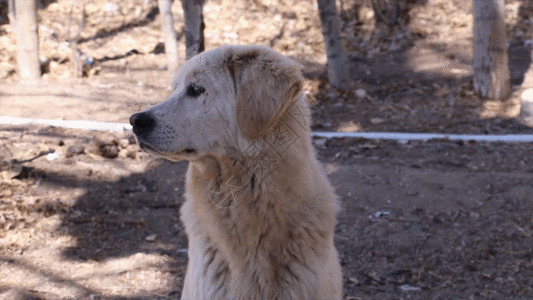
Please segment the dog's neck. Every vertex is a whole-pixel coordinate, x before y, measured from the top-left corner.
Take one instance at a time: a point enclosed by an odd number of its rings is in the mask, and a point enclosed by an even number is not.
[[[194,180],[205,181],[211,193],[210,197],[213,201],[216,207],[223,209],[238,206],[248,205],[249,209],[260,202],[261,198],[272,199],[267,195],[263,195],[263,188],[266,183],[270,186],[268,190],[275,190],[292,181],[302,179],[294,171],[301,170],[303,166],[308,166],[310,162],[302,161],[314,156],[308,137],[297,137],[293,139],[279,135],[269,137],[251,144],[245,151],[235,151],[236,155],[228,155],[228,153],[207,156],[192,163],[197,175]]]
[[[276,207],[275,214],[285,214],[289,215],[305,207],[315,207],[320,198],[325,198],[324,193],[329,192],[329,187],[321,186],[318,176],[322,176],[311,145],[309,136],[302,136],[290,141],[285,148],[273,148],[269,145],[279,145],[283,143],[271,143],[266,139],[256,144],[257,147],[262,147],[261,151],[250,151],[238,156],[216,155],[208,156],[190,163],[188,192],[207,193],[195,199],[208,199],[209,203],[205,203],[210,208],[214,218],[223,223],[218,225],[224,228],[224,223],[231,224],[242,224],[243,230],[247,232],[254,220],[241,219],[244,215],[248,217],[267,218],[271,207]],[[191,191],[192,186],[202,186],[206,190],[198,191]],[[313,182],[313,186],[309,186],[308,182]],[[284,137],[277,137],[287,141]],[[238,220],[229,220],[234,218]]]

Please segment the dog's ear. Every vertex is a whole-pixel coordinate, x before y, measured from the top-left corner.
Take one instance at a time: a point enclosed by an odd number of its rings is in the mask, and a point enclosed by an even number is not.
[[[294,102],[297,95],[301,92],[303,84],[300,72],[300,65],[267,48],[255,47],[233,52],[227,60],[227,66],[234,79],[236,92],[236,113],[238,125],[245,137],[252,141],[262,138],[277,122],[283,114]]]

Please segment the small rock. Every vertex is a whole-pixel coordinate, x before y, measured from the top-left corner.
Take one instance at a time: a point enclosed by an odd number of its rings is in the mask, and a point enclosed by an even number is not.
[[[364,6],[362,6],[359,11],[359,19],[364,22],[369,22],[373,20],[374,16],[374,12],[372,8]]]
[[[118,147],[115,145],[106,145],[102,147],[100,147],[100,154],[102,157],[109,158],[115,158],[118,156],[119,152]]]
[[[128,135],[127,137],[129,144],[137,144],[137,142],[135,136],[132,134]]]
[[[116,158],[119,153],[118,145],[119,143],[117,139],[114,135],[110,134],[103,134],[94,138],[94,143],[90,143],[96,145],[90,145],[88,151],[106,158]]]
[[[136,158],[136,155],[138,151],[138,147],[135,145],[128,145],[125,149],[121,149],[119,152],[119,157],[122,158],[126,158],[128,157],[134,159]]]
[[[316,139],[315,138],[314,143],[317,147],[324,148],[326,144],[327,140],[328,139],[322,138],[324,139]]]
[[[105,12],[109,14],[110,15],[115,16],[119,14],[120,13],[120,9],[118,5],[114,3],[106,3],[103,8]]]
[[[118,144],[120,148],[124,149],[125,148],[130,144],[129,140],[125,138],[121,138],[123,139],[120,139]]]
[[[91,3],[87,3],[89,4],[85,5],[85,10],[88,15],[91,15],[97,12],[98,11],[98,7],[95,4]]]
[[[157,235],[155,234],[150,234],[152,235],[148,235],[146,238],[147,241],[151,242],[155,242],[157,238]]]
[[[95,68],[91,68],[88,73],[88,76],[94,76],[99,74],[101,70],[101,67],[93,67]]]
[[[351,283],[358,284],[359,282],[359,280],[358,279],[354,277],[351,277],[347,280]]]
[[[104,134],[100,134],[94,138],[94,140],[99,146],[106,145],[118,145],[117,137],[110,133],[102,133]]]
[[[408,140],[400,139],[402,140],[398,140],[398,143],[402,145],[406,145],[409,144],[409,140]]]
[[[359,99],[365,98],[367,94],[366,90],[362,89],[357,89],[355,92],[356,97]]]
[[[52,161],[57,159],[59,158],[59,154],[55,153],[57,152],[53,152],[46,155],[48,161]]]
[[[400,286],[400,288],[402,291],[419,291],[422,290],[418,287],[416,287],[408,285],[404,285]]]
[[[68,147],[68,148],[65,155],[66,158],[69,158],[79,154],[83,154],[85,150],[83,145],[75,145]]]
[[[395,43],[392,43],[388,48],[389,51],[397,51],[401,49],[401,46]]]
[[[372,143],[368,142],[370,143],[366,143],[358,146],[361,147],[359,148],[366,150],[370,150],[379,148],[379,145]]]
[[[163,42],[158,42],[152,51],[149,52],[153,54],[158,54],[165,53],[165,46]]]
[[[359,124],[352,122],[354,121],[349,121],[351,122],[344,123],[339,126],[338,131],[339,132],[357,132],[362,130],[361,126]]]
[[[52,12],[56,12],[60,10],[61,8],[61,6],[57,3],[50,3],[52,4],[48,5],[47,10]]]
[[[374,217],[378,218],[382,216],[385,216],[390,215],[390,212],[384,211],[379,211],[375,213],[374,212]]]
[[[370,121],[372,124],[380,124],[386,121],[385,120],[385,119],[380,118],[376,117],[377,118],[371,118]]]

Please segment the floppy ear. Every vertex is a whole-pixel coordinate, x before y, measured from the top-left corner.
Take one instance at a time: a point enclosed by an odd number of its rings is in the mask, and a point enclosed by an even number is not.
[[[286,110],[293,104],[303,85],[300,73],[300,66],[291,60],[267,48],[259,47],[252,47],[238,50],[231,54],[226,63],[234,79],[236,92],[236,114],[239,127],[244,136],[250,140],[257,140],[263,137],[277,122]]]

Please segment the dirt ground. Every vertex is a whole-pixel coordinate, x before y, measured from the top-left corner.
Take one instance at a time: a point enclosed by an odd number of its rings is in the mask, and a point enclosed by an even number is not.
[[[342,202],[335,239],[343,267],[345,299],[533,299],[533,143],[492,143],[440,140],[409,142],[314,138],[315,147]],[[169,163],[140,152],[129,132],[97,132],[33,125],[22,126],[0,125],[0,299],[179,299],[187,258],[187,240],[179,219],[187,163]],[[238,0],[233,5],[213,0],[206,5],[206,48],[232,43],[265,44],[302,63],[313,114],[313,130],[346,132],[371,131],[506,134],[533,133],[533,129],[517,121],[523,77],[531,61],[533,6],[527,1],[506,1],[513,97],[504,102],[481,99],[472,92],[472,18],[470,5],[457,1],[400,1],[403,13],[398,27],[391,29],[374,23],[369,2],[344,0],[340,4],[344,40],[354,81],[352,90],[338,91],[329,88],[325,74],[326,57],[314,1]],[[162,37],[155,1],[87,2],[85,26],[81,32],[78,47],[93,63],[85,65],[86,78],[75,78],[69,38],[69,15],[72,15],[70,37],[74,36],[81,17],[81,6],[75,6],[71,14],[71,1],[45,2],[39,12],[40,47],[45,72],[43,82],[31,85],[17,84],[15,46],[10,24],[0,25],[0,115],[16,117],[126,122],[131,114],[163,100],[170,93],[164,53],[160,52]],[[173,7],[180,40],[180,53],[184,53],[181,6],[176,2]],[[6,9],[0,4],[0,23],[7,23],[1,13]]]

